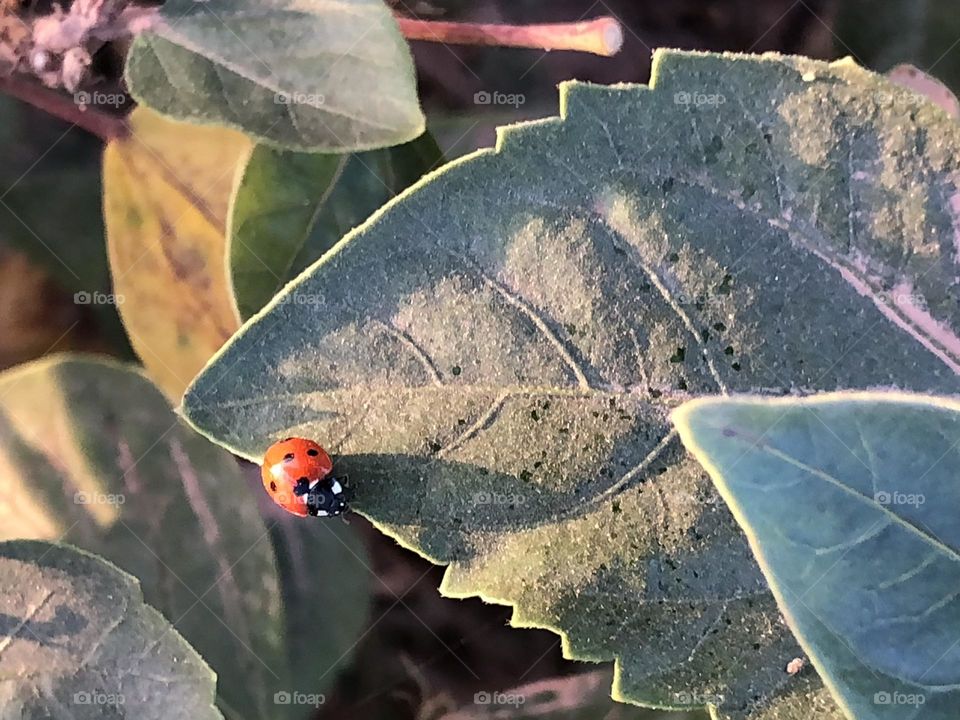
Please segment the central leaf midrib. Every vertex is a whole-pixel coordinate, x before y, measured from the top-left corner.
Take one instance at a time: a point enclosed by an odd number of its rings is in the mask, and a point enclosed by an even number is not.
[[[493,395],[505,394],[509,397],[524,396],[538,397],[545,396],[576,397],[612,397],[629,398],[659,410],[675,406],[695,396],[687,392],[676,390],[658,390],[661,394],[656,398],[649,396],[649,387],[645,385],[618,386],[606,384],[600,387],[584,388],[574,385],[568,387],[488,385],[475,385],[446,383],[442,385],[427,383],[420,385],[376,385],[356,383],[348,385],[311,391],[298,391],[277,395],[265,395],[227,402],[208,402],[198,397],[198,401],[207,409],[245,407],[260,405],[274,405],[279,401],[290,401],[290,405],[302,405],[301,399],[334,394],[346,394],[354,392],[376,393],[419,392],[488,394]],[[645,399],[640,393],[648,393]]]

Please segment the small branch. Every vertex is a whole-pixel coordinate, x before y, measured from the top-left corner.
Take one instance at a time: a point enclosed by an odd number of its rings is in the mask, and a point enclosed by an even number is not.
[[[126,135],[128,131],[127,122],[123,119],[89,107],[85,108],[76,105],[71,98],[53,90],[15,76],[0,77],[0,91],[18,99],[65,121],[73,124],[100,138],[105,142]]]
[[[510,25],[463,23],[423,20],[396,16],[402,34],[408,39],[454,44],[513,47],[548,50],[570,50],[586,52],[604,56],[612,56],[622,48],[623,34],[619,21],[611,17],[603,17],[584,22],[517,26]]]

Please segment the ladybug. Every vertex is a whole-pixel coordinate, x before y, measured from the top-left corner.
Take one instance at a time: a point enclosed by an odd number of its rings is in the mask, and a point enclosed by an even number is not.
[[[291,513],[301,517],[312,516],[334,516],[342,514],[347,507],[343,486],[339,479],[332,476],[333,463],[327,452],[317,443],[309,439],[289,437],[275,443],[266,451],[261,468],[262,481],[267,492],[276,504]]]

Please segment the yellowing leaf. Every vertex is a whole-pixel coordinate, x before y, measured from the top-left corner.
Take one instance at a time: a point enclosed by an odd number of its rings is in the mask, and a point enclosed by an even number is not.
[[[170,121],[141,106],[130,115],[131,134],[109,143],[104,156],[104,207],[110,265],[119,306],[131,343],[151,376],[168,396],[177,400],[188,383],[210,357],[239,326],[225,274],[225,226],[230,195],[237,169],[243,165],[252,143],[242,134],[223,128],[197,126]]]

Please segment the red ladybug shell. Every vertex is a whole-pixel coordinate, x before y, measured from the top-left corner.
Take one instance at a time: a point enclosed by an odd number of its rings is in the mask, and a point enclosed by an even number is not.
[[[289,512],[304,518],[309,514],[305,495],[296,496],[294,490],[299,480],[305,478],[309,482],[325,479],[332,471],[333,463],[327,452],[316,442],[302,438],[287,438],[273,444],[267,451],[263,459],[261,474],[264,487],[275,503]]]

